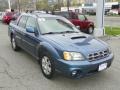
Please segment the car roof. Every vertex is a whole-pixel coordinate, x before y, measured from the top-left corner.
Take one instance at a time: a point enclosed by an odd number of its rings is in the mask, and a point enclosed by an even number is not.
[[[47,14],[34,13],[22,13],[21,15],[30,16],[32,17],[43,18],[41,17],[46,18],[63,18],[63,17],[55,15]]]

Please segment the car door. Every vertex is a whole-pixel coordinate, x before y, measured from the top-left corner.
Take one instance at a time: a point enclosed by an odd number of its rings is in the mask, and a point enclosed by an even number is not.
[[[82,30],[86,30],[87,26],[86,17],[83,15],[78,14],[78,18],[81,24],[81,28]]]
[[[83,28],[83,24],[81,20],[79,20],[77,14],[72,12],[70,14],[71,19],[70,17],[70,20],[75,26],[79,26],[81,30]]]
[[[21,16],[16,23],[17,23],[17,25],[14,29],[16,37],[15,35],[15,38],[17,43],[20,47],[24,48],[22,45],[22,39],[24,35],[24,32],[22,31],[25,31],[25,24],[27,20],[27,17],[25,16]]]
[[[36,54],[37,45],[39,44],[39,41],[38,36],[39,38],[38,26],[36,18],[32,17],[29,17],[26,24],[26,28],[29,27],[34,28],[35,32],[36,33],[30,33],[25,30],[24,34],[25,32],[25,34],[23,38],[24,38],[23,41],[23,45],[26,51],[30,53],[31,54],[36,57],[37,52]]]

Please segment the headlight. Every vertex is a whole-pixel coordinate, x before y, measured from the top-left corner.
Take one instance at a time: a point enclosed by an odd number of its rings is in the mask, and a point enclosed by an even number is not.
[[[83,60],[84,58],[82,54],[81,53],[71,52],[65,52],[63,53],[64,57],[64,60]]]

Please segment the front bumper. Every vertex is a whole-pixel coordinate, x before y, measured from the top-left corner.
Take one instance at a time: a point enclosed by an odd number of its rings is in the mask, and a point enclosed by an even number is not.
[[[98,72],[99,65],[104,64],[102,63],[107,63],[107,68],[109,68],[110,67],[114,57],[113,54],[110,54],[109,56],[103,59],[98,60],[94,61],[91,62],[87,60],[81,61],[67,61],[63,60],[59,59],[61,60],[56,60],[55,64],[56,70],[65,75],[71,77],[75,78],[79,78],[93,74],[97,72]],[[74,76],[73,73],[76,73]]]

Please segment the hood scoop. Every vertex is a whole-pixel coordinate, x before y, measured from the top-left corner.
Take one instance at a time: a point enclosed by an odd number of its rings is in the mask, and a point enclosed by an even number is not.
[[[81,45],[88,45],[90,41],[94,39],[94,37],[90,36],[89,37],[85,37],[87,38],[81,42],[76,43],[74,44]]]
[[[70,38],[73,40],[75,39],[79,39],[88,38],[84,36],[76,36],[78,37],[74,37]]]

